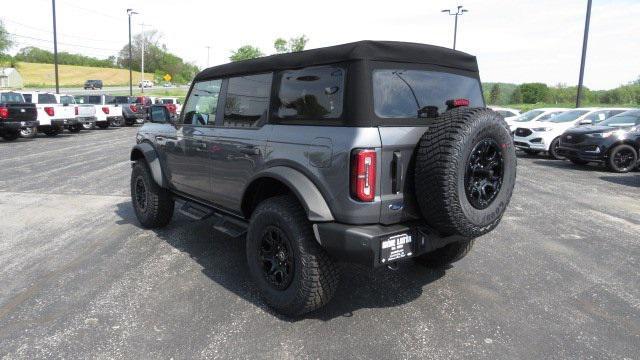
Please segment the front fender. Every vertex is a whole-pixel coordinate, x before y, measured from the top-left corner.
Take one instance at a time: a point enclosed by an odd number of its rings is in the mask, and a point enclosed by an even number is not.
[[[132,148],[130,158],[131,161],[136,161],[142,157],[148,165],[153,177],[154,181],[161,187],[167,187],[167,184],[162,173],[162,169],[158,155],[155,149],[152,145],[147,142],[143,142],[136,145]]]
[[[254,181],[267,177],[275,179],[285,184],[296,196],[305,210],[310,221],[315,222],[330,222],[335,220],[329,207],[324,198],[314,183],[306,176],[302,173],[292,168],[284,166],[276,166],[264,170],[256,174],[252,180],[244,191],[245,193]]]

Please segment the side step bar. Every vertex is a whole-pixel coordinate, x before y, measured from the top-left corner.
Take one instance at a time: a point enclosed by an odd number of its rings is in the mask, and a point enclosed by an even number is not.
[[[180,197],[176,197],[176,207],[180,213],[193,220],[200,220],[212,217],[215,219],[213,228],[233,238],[238,238],[243,236],[246,234],[248,226],[247,222],[219,212],[214,209],[193,201]]]

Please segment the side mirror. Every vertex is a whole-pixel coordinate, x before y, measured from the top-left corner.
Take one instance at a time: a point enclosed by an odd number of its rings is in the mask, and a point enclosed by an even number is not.
[[[587,119],[583,119],[579,121],[578,125],[591,125],[593,124],[592,120]]]
[[[149,121],[155,123],[171,123],[172,119],[169,111],[166,106],[160,105],[152,105],[149,110]]]

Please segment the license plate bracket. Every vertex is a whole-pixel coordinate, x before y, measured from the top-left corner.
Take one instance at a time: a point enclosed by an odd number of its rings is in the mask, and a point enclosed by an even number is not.
[[[413,255],[413,238],[411,234],[407,233],[400,234],[396,234],[382,240],[380,244],[380,263],[387,263],[409,257]]]

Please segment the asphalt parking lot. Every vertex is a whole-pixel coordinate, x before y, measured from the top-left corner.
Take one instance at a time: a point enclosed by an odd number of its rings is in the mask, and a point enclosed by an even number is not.
[[[341,284],[332,302],[320,311],[295,320],[279,317],[265,308],[252,285],[246,267],[243,243],[213,232],[210,220],[194,222],[176,214],[170,226],[157,232],[139,228],[129,200],[130,151],[136,128],[123,128],[0,143],[0,358],[421,358],[477,358],[500,359],[531,358],[637,358],[640,349],[640,172],[617,175],[596,167],[575,167],[572,163],[520,156],[517,184],[510,207],[497,230],[479,239],[470,255],[447,270],[432,271],[407,262],[396,271],[365,269],[345,264]]]

